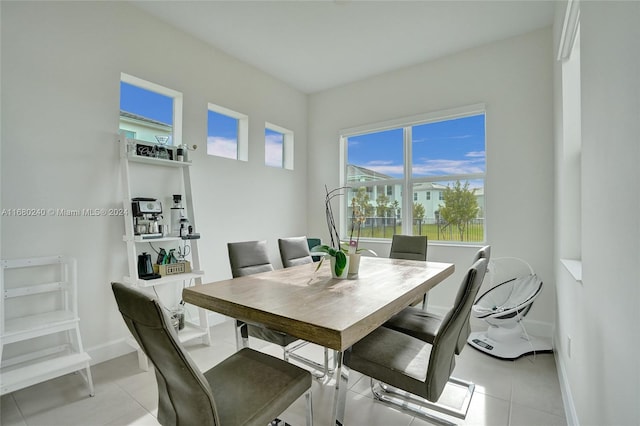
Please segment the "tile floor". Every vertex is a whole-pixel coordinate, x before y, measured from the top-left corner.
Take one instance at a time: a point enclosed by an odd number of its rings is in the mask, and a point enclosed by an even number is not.
[[[135,352],[91,367],[97,395],[88,398],[86,385],[78,374],[67,375],[2,396],[0,404],[0,425],[5,426],[40,425],[46,426],[99,425],[157,425],[157,390],[153,371],[146,372],[139,369]],[[450,419],[464,425],[519,426],[566,425],[562,400],[553,355],[547,354],[526,357],[515,361],[501,361],[485,355],[468,346],[457,359],[454,376],[476,383],[476,388],[466,420]],[[345,424],[359,426],[423,426],[431,423],[373,400],[369,387],[369,379],[353,371],[350,377]],[[199,344],[188,345],[187,349],[198,366],[204,371],[234,352],[235,340],[232,320],[212,327],[213,346],[209,347]],[[314,425],[329,425],[333,392],[332,382],[325,383],[313,380]],[[301,398],[280,417],[295,426],[304,425],[305,399]],[[270,345],[260,345],[253,339],[254,347],[280,357],[281,348]],[[322,359],[320,348],[310,345],[302,349],[318,359]]]

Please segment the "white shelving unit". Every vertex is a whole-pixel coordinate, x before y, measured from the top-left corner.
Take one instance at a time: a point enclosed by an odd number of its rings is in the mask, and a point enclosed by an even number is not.
[[[132,163],[158,170],[158,168],[181,179],[181,192],[184,206],[191,225],[197,230],[194,213],[190,171],[192,165],[190,161],[180,161],[156,158],[137,155],[135,151],[127,148],[133,144],[140,143],[149,144],[149,142],[133,140],[118,134],[118,140],[120,147],[121,170],[123,187],[123,204],[125,227],[125,234],[122,239],[126,243],[128,264],[128,275],[123,277],[123,281],[128,284],[143,288],[151,289],[157,286],[166,285],[201,285],[204,273],[200,268],[200,264],[197,239],[184,240],[180,237],[169,236],[160,238],[144,238],[134,233],[134,228],[131,203],[132,199],[132,175],[130,168]],[[160,242],[178,245],[186,244],[190,246],[190,259],[192,272],[186,273],[162,276],[161,278],[148,280],[140,279],[137,267],[137,256],[145,250],[145,245],[156,243]],[[177,333],[182,342],[190,341],[200,337],[205,345],[211,345],[207,311],[197,307],[198,315],[197,323],[185,320],[185,327]],[[148,370],[148,360],[133,338],[128,341],[138,352],[139,365],[143,369]]]
[[[0,301],[0,359],[6,346],[16,344],[31,345],[36,348],[2,360],[0,372],[0,394],[6,394],[40,382],[77,371],[81,373],[89,388],[90,397],[94,395],[94,391],[90,368],[90,356],[83,350],[79,327],[77,304],[77,267],[75,259],[58,256],[9,260],[2,260],[2,273],[0,277],[0,290],[2,294]],[[20,282],[13,282],[5,276],[13,269],[21,269]],[[59,337],[44,341],[47,337],[55,335]],[[48,278],[55,275],[54,279],[50,282]]]

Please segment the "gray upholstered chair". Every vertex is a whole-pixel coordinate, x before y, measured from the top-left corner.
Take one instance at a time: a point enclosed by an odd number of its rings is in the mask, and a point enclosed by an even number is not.
[[[273,420],[302,395],[306,395],[307,407],[307,425],[312,425],[311,376],[309,372],[277,358],[246,348],[239,351],[205,372],[201,372],[181,345],[174,328],[157,299],[134,288],[118,283],[112,283],[113,292],[124,321],[143,351],[154,364],[159,396],[157,421],[163,425],[199,425],[220,426],[253,425],[264,426]]]
[[[266,241],[255,241],[235,242],[227,244],[230,264],[232,275],[235,278],[275,270],[269,258]],[[287,334],[266,328],[259,325],[247,324],[248,336],[261,339],[278,345],[284,348],[294,342],[298,341],[298,339]],[[241,325],[241,321],[236,324]],[[285,350],[285,360],[287,355]]]
[[[375,398],[408,409],[413,409],[415,413],[439,422],[443,420],[423,410],[426,407],[461,418],[466,416],[474,388],[473,384],[451,379],[451,374],[455,366],[455,351],[460,333],[464,326],[484,277],[487,265],[487,259],[480,259],[469,268],[464,277],[460,297],[456,304],[445,316],[431,344],[403,333],[381,326],[355,344],[345,355],[345,364],[352,369],[370,377]],[[461,409],[457,409],[436,404],[448,381],[467,387],[467,395]],[[400,398],[393,395],[398,389],[409,393],[412,400],[422,406],[416,409],[414,404],[407,404],[407,396]],[[375,380],[384,383],[374,383]]]
[[[314,262],[310,254],[307,238],[303,236],[301,237],[294,237],[278,239],[279,250],[283,266],[286,268]]]
[[[262,272],[273,271],[274,269],[269,258],[266,241],[251,241],[227,243],[231,271],[234,278]]]
[[[427,236],[412,236],[395,234],[392,238],[391,248],[389,258],[398,259],[419,260],[426,261],[427,257]]]
[[[269,257],[266,241],[255,241],[235,242],[227,244],[232,275],[235,278],[274,270]],[[317,378],[322,378],[331,373],[328,361],[328,350],[325,349],[323,366],[292,352],[308,343],[290,335],[256,324],[246,323],[247,334],[242,336],[243,340],[254,337],[280,346],[283,350],[283,358],[288,361],[290,357],[321,372],[313,374]],[[236,320],[237,328],[245,323],[241,321]],[[308,262],[311,263],[311,257]]]
[[[384,326],[409,335],[429,343],[433,343],[435,337],[444,320],[442,316],[416,307],[410,306],[401,311],[384,324]],[[470,323],[470,319],[471,311],[469,311],[458,339],[456,350],[456,354],[460,354],[464,347],[471,332]],[[490,246],[485,246],[477,251],[473,259],[473,263],[482,258],[486,259],[488,264],[490,257]],[[458,290],[454,305],[463,297],[464,287],[464,281]]]
[[[427,236],[416,236],[393,234],[389,258],[396,259],[404,259],[411,260],[426,261],[427,257],[427,249],[428,243]],[[412,307],[422,303],[422,308],[426,310],[428,295],[426,294],[415,300],[412,304]]]

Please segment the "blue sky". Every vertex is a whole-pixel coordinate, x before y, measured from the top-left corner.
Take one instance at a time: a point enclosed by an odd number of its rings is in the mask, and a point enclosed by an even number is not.
[[[484,114],[413,126],[412,133],[412,148],[413,176],[439,176],[457,174],[484,173],[486,167],[485,152],[485,131]],[[397,178],[403,177],[403,129],[394,129],[386,131],[348,137],[348,163],[367,168]]]
[[[237,159],[238,153],[237,147],[238,127],[238,120],[234,118],[209,110],[207,124],[207,153],[210,155],[216,155],[222,157],[233,159]]]
[[[120,91],[120,109],[124,111],[139,115],[171,125],[173,124],[173,98],[123,82],[121,82]]]

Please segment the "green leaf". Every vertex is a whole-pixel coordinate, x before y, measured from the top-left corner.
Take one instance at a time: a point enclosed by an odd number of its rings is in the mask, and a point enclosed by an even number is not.
[[[335,267],[334,269],[337,276],[340,276],[344,270],[346,266],[347,262],[347,258],[345,253],[341,251],[336,251],[335,258],[336,258]]]

